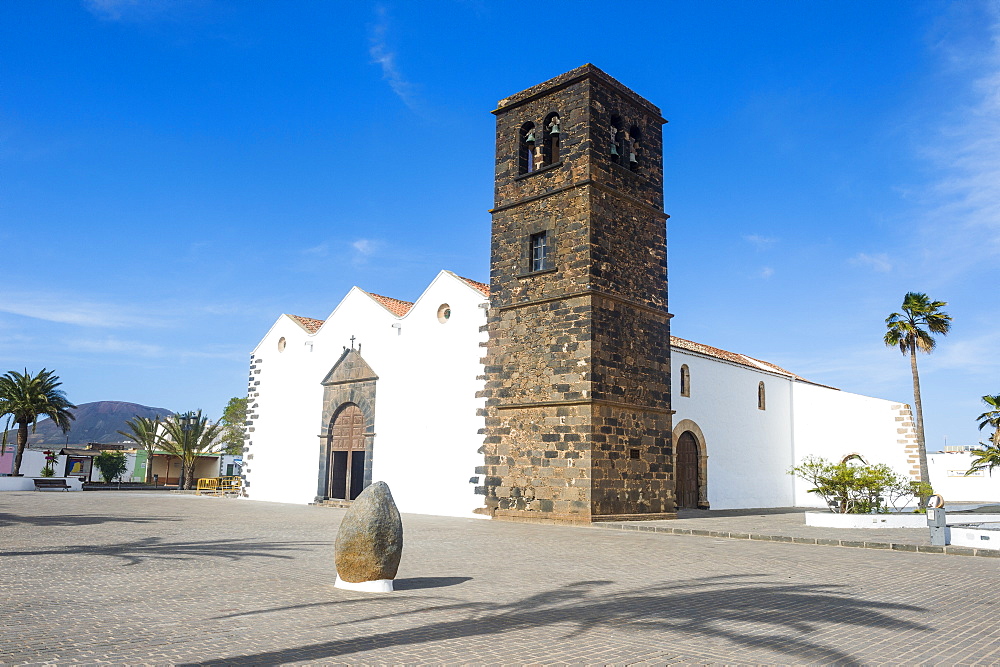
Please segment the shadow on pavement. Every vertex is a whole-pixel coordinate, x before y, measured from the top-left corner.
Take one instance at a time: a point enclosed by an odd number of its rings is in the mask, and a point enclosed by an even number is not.
[[[0,527],[11,526],[17,524],[27,524],[35,526],[79,526],[94,525],[106,523],[151,523],[165,521],[181,521],[179,517],[136,517],[93,515],[26,516],[0,512]]]
[[[74,545],[19,551],[0,551],[6,557],[17,556],[84,555],[108,556],[125,560],[127,565],[134,565],[148,559],[171,560],[186,560],[211,557],[239,560],[250,557],[289,559],[294,557],[287,552],[301,551],[310,546],[331,545],[331,542],[264,542],[235,539],[200,542],[167,542],[158,537],[149,537],[137,541],[106,545]]]
[[[409,578],[403,578],[394,580],[394,590],[411,590],[446,587],[463,583],[472,579],[471,577],[413,577]]]
[[[660,585],[633,591],[608,590],[606,581],[583,581],[508,603],[460,602],[405,609],[386,609],[407,599],[380,597],[373,603],[386,613],[373,616],[347,619],[338,624],[348,629],[355,623],[413,618],[412,627],[279,650],[222,658],[197,665],[272,664],[308,660],[324,660],[361,652],[480,636],[494,637],[556,625],[569,629],[566,639],[594,630],[654,632],[662,639],[694,637],[729,643],[749,649],[765,649],[788,657],[788,662],[859,663],[849,652],[820,643],[821,632],[835,624],[894,631],[929,630],[927,626],[894,616],[892,612],[927,612],[922,607],[873,601],[838,593],[836,585],[778,584],[767,581],[732,581],[743,577],[716,577]],[[452,620],[421,624],[422,615],[443,611]],[[469,662],[477,661],[475,654],[468,655]]]

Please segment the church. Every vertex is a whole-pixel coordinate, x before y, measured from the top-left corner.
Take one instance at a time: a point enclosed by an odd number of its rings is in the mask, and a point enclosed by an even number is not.
[[[344,506],[374,480],[387,482],[401,512],[539,522],[570,523],[674,518],[678,508],[756,508],[819,505],[818,499],[786,471],[810,454],[836,460],[853,453],[916,476],[916,438],[909,405],[848,393],[810,381],[769,362],[671,336],[667,281],[667,218],[663,198],[662,116],[659,108],[590,64],[501,100],[496,107],[496,167],[489,285],[443,269],[413,303],[353,288],[324,320],[282,314],[251,354],[244,478],[249,499]]]

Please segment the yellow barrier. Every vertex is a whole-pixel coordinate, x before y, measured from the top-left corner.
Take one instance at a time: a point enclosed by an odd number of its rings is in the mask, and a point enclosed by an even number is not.
[[[239,495],[242,487],[242,478],[237,476],[219,477],[219,489],[224,494],[234,494]]]
[[[202,478],[197,481],[196,495],[218,495],[219,491],[219,478]]]
[[[239,495],[242,487],[242,478],[237,476],[226,476],[228,477],[210,478],[200,478],[197,483],[196,495]]]

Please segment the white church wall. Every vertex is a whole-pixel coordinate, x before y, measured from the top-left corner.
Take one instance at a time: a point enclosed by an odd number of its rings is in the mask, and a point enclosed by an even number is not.
[[[476,414],[485,402],[475,396],[481,387],[483,349],[478,344],[486,338],[478,329],[486,322],[485,310],[479,307],[487,298],[450,274],[442,271],[399,323],[398,333],[394,333],[393,359],[378,381],[376,391],[376,436],[373,454],[373,479],[388,483],[400,511],[453,516],[477,516],[471,512],[483,504],[470,480],[483,457],[478,452],[482,442],[483,417]],[[437,312],[445,303],[450,309],[450,317],[442,323]],[[362,355],[368,359],[366,347]]]
[[[691,419],[702,429],[708,458],[708,500],[712,509],[788,506],[792,504],[792,481],[785,473],[791,462],[790,394],[791,384],[789,379],[685,351],[676,347],[672,351],[672,361],[674,425],[685,419]],[[691,397],[680,396],[681,365],[687,365],[690,373]],[[757,409],[758,383],[765,383],[765,410]]]
[[[321,382],[353,336],[370,344],[363,352],[377,373],[386,347],[377,343],[389,335],[384,332],[395,318],[363,292],[355,288],[348,293],[317,333],[310,334],[288,316],[282,316],[254,351],[259,373],[257,417],[250,435],[252,459],[246,461],[248,493],[252,499],[299,503],[313,502],[316,495],[321,434],[324,430],[321,421],[323,388]],[[279,341],[285,339],[284,351],[279,351]]]
[[[942,495],[947,502],[1000,502],[1000,469],[994,470],[992,475],[987,471],[982,471],[969,476],[964,474],[971,466],[975,456],[967,452],[928,452],[929,474],[934,491]]]
[[[258,405],[250,453],[244,464],[250,499],[300,503],[312,502],[317,494],[320,451],[328,425],[321,424],[323,388],[321,382],[354,336],[363,358],[378,376],[375,392],[372,480],[388,483],[400,511],[474,517],[472,510],[482,504],[469,481],[480,462],[482,417],[476,414],[484,400],[474,397],[481,388],[482,356],[480,326],[486,322],[485,312],[479,305],[488,299],[456,276],[442,271],[404,317],[397,318],[360,289],[353,288],[316,333],[311,335],[290,318],[283,315],[256,348]],[[451,317],[441,324],[437,312],[442,303],[451,306]],[[278,340],[286,338],[285,351],[278,353]]]
[[[849,454],[858,453],[870,464],[884,463],[900,474],[907,474],[910,467],[898,429],[902,428],[903,418],[900,413],[901,404],[829,388],[796,380],[793,385],[794,444],[793,459],[795,466],[808,456],[822,457],[833,462],[839,461]],[[822,500],[818,495],[807,493],[809,486],[804,480],[794,478],[794,505],[804,507],[824,507]]]

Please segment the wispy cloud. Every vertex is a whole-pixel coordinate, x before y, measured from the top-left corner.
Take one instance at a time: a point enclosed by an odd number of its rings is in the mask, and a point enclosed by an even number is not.
[[[183,5],[189,4],[191,0],[83,0],[84,7],[99,19],[110,21],[141,21],[150,19]]]
[[[360,238],[351,243],[352,257],[352,262],[356,265],[365,263],[368,259],[374,255],[377,249],[380,244],[376,241],[364,238]]]
[[[767,237],[755,234],[750,235],[744,235],[743,239],[755,247],[759,251],[766,250],[772,247],[777,243],[778,239]]]
[[[760,272],[760,277],[765,280],[770,279],[774,275],[775,271],[772,267],[763,267]]]
[[[158,345],[151,344],[128,340],[124,340],[114,337],[106,337],[98,339],[76,339],[68,342],[66,346],[76,351],[90,353],[101,353],[152,358],[164,356],[165,352],[164,348]]]
[[[991,327],[986,333],[972,337],[960,337],[951,336],[941,339],[933,354],[929,355],[924,365],[931,370],[962,371],[972,375],[994,377],[1000,372],[1000,358],[995,354],[1000,345],[1000,332]]]
[[[384,5],[377,5],[375,9],[376,22],[371,29],[369,53],[374,63],[379,65],[382,71],[382,76],[392,90],[408,108],[419,113],[419,106],[416,94],[416,87],[404,77],[397,63],[397,53],[388,45],[389,20],[388,11]]]
[[[971,100],[944,121],[936,136],[923,147],[923,154],[939,169],[940,175],[927,194],[925,205],[928,210],[923,225],[924,247],[933,248],[932,255],[938,265],[957,271],[967,270],[979,262],[993,260],[1000,255],[1000,3],[990,2],[981,4],[990,24],[988,47],[977,52],[967,52],[960,62],[952,50],[945,53],[952,67],[972,72]]]
[[[852,264],[867,267],[878,272],[886,273],[892,271],[893,265],[886,253],[869,254],[865,253],[859,253],[848,261]]]
[[[159,326],[163,324],[161,319],[126,306],[78,299],[71,296],[45,293],[7,293],[0,303],[0,313],[7,313],[52,322],[91,327]]]
[[[301,251],[303,255],[319,257],[326,257],[329,253],[329,244],[324,242],[318,245],[305,249]]]

